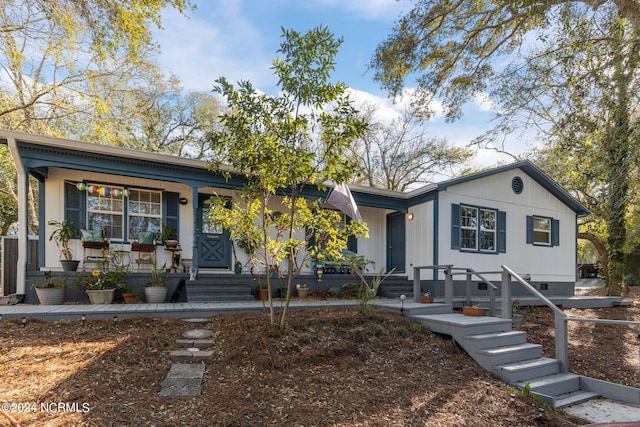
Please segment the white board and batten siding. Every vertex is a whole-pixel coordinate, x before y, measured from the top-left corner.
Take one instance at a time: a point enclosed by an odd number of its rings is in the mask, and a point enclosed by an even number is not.
[[[576,272],[576,213],[528,175],[517,168],[450,186],[439,194],[439,229],[438,260],[439,264],[451,264],[461,267],[469,267],[479,271],[490,271],[499,270],[501,265],[508,265],[519,273],[531,275],[532,281],[565,282],[574,282]],[[452,204],[467,204],[473,206],[500,210],[506,212],[506,252],[497,254],[472,253],[452,249],[451,216]],[[559,222],[559,246],[544,246],[527,243],[527,217],[532,215],[551,218]],[[517,195],[512,189],[512,179],[517,176],[523,180],[523,191]]]
[[[437,201],[429,200],[409,207],[409,213],[414,215],[412,220],[406,220],[406,275],[412,280],[414,266],[446,265],[450,264],[460,268],[472,268],[477,271],[499,271],[501,265],[507,265],[539,282],[574,282],[576,273],[576,212],[546,188],[518,167],[503,171],[482,175],[474,179],[451,183],[443,188],[429,190],[437,192]],[[498,210],[506,214],[506,252],[484,253],[452,249],[452,208],[453,204]],[[527,216],[537,216],[554,219],[559,225],[559,246],[534,245],[527,242]],[[523,191],[517,195],[512,188],[513,177],[521,177],[523,184]],[[374,227],[374,243],[379,245],[379,239],[385,232]],[[432,273],[421,273],[426,278],[433,278]],[[376,224],[385,224],[377,220]]]

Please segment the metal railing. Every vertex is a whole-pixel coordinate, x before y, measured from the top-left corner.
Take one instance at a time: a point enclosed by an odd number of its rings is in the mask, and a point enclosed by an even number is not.
[[[413,287],[414,301],[419,302],[421,291],[421,270],[443,270],[445,278],[445,303],[453,305],[454,294],[453,275],[466,275],[466,284],[465,301],[468,306],[472,305],[471,297],[472,291],[472,280],[474,276],[487,284],[487,288],[489,292],[489,315],[493,316],[495,313],[496,292],[498,287],[484,277],[483,274],[499,274],[502,272],[477,272],[470,268],[453,268],[453,265],[436,265],[432,266],[422,266],[414,267],[414,278]]]
[[[453,275],[466,275],[466,292],[465,299],[467,305],[471,305],[472,278],[474,276],[486,283],[489,294],[489,316],[495,316],[495,302],[497,287],[490,281],[486,279],[484,275],[495,274],[501,274],[501,318],[512,319],[513,298],[512,293],[512,279],[521,284],[527,291],[540,300],[554,312],[555,339],[555,357],[560,363],[560,372],[568,372],[568,321],[634,326],[638,328],[638,337],[640,341],[640,322],[608,319],[600,319],[569,317],[557,306],[537,289],[506,265],[501,265],[502,271],[478,272],[470,268],[455,268],[451,265],[414,266],[413,292],[415,301],[419,302],[421,291],[421,270],[443,270],[445,282],[445,303],[453,304],[454,294]]]
[[[501,317],[506,318],[511,318],[512,314],[512,292],[511,279],[513,278],[527,290],[542,301],[554,312],[555,334],[555,357],[560,363],[560,368],[561,372],[565,373],[569,371],[568,354],[568,322],[571,321],[608,324],[625,325],[634,326],[638,328],[638,336],[640,339],[640,322],[620,320],[606,319],[577,318],[569,317],[558,307],[524,279],[508,267],[503,265],[501,309],[502,309]]]

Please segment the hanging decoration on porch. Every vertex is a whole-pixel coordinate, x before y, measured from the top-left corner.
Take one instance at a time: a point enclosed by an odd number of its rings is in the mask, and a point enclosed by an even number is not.
[[[129,197],[130,193],[128,189],[123,189],[106,187],[91,185],[87,185],[84,183],[77,183],[76,188],[81,191],[86,191],[91,194],[97,194],[104,197],[120,197],[122,196]]]

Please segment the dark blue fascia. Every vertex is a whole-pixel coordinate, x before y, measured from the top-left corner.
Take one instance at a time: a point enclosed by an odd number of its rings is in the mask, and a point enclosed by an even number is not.
[[[124,157],[64,148],[53,147],[44,145],[18,141],[18,148],[24,165],[33,172],[38,171],[46,171],[46,167],[54,167],[91,172],[96,172],[124,176],[182,183],[194,187],[213,187],[229,189],[236,189],[246,184],[246,179],[236,174],[227,180],[221,173],[200,168],[140,159]],[[359,206],[382,208],[407,212],[408,208],[407,201],[400,192],[397,197],[353,191],[354,199]],[[317,189],[317,186],[307,185],[302,193],[305,198],[326,200],[328,190]],[[277,194],[287,194],[284,190]]]
[[[234,189],[242,185],[246,181],[238,177],[232,177],[228,180],[220,173],[201,168],[189,167],[150,161],[69,149],[65,149],[23,142],[18,142],[18,147],[23,163],[27,168],[32,169],[47,167],[55,167],[92,172],[99,172],[125,176],[183,183],[193,187],[199,187],[210,186]]]

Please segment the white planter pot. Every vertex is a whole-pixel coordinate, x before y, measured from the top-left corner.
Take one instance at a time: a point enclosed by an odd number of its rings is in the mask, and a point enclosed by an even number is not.
[[[168,288],[165,286],[148,286],[144,288],[145,292],[145,298],[147,303],[164,303],[166,299]]]
[[[87,290],[86,292],[89,298],[91,304],[111,304],[113,300],[114,296],[115,289],[107,289],[105,290]]]
[[[59,288],[35,288],[37,295],[41,305],[59,305],[63,304],[64,299],[65,295],[65,290],[64,286]]]

